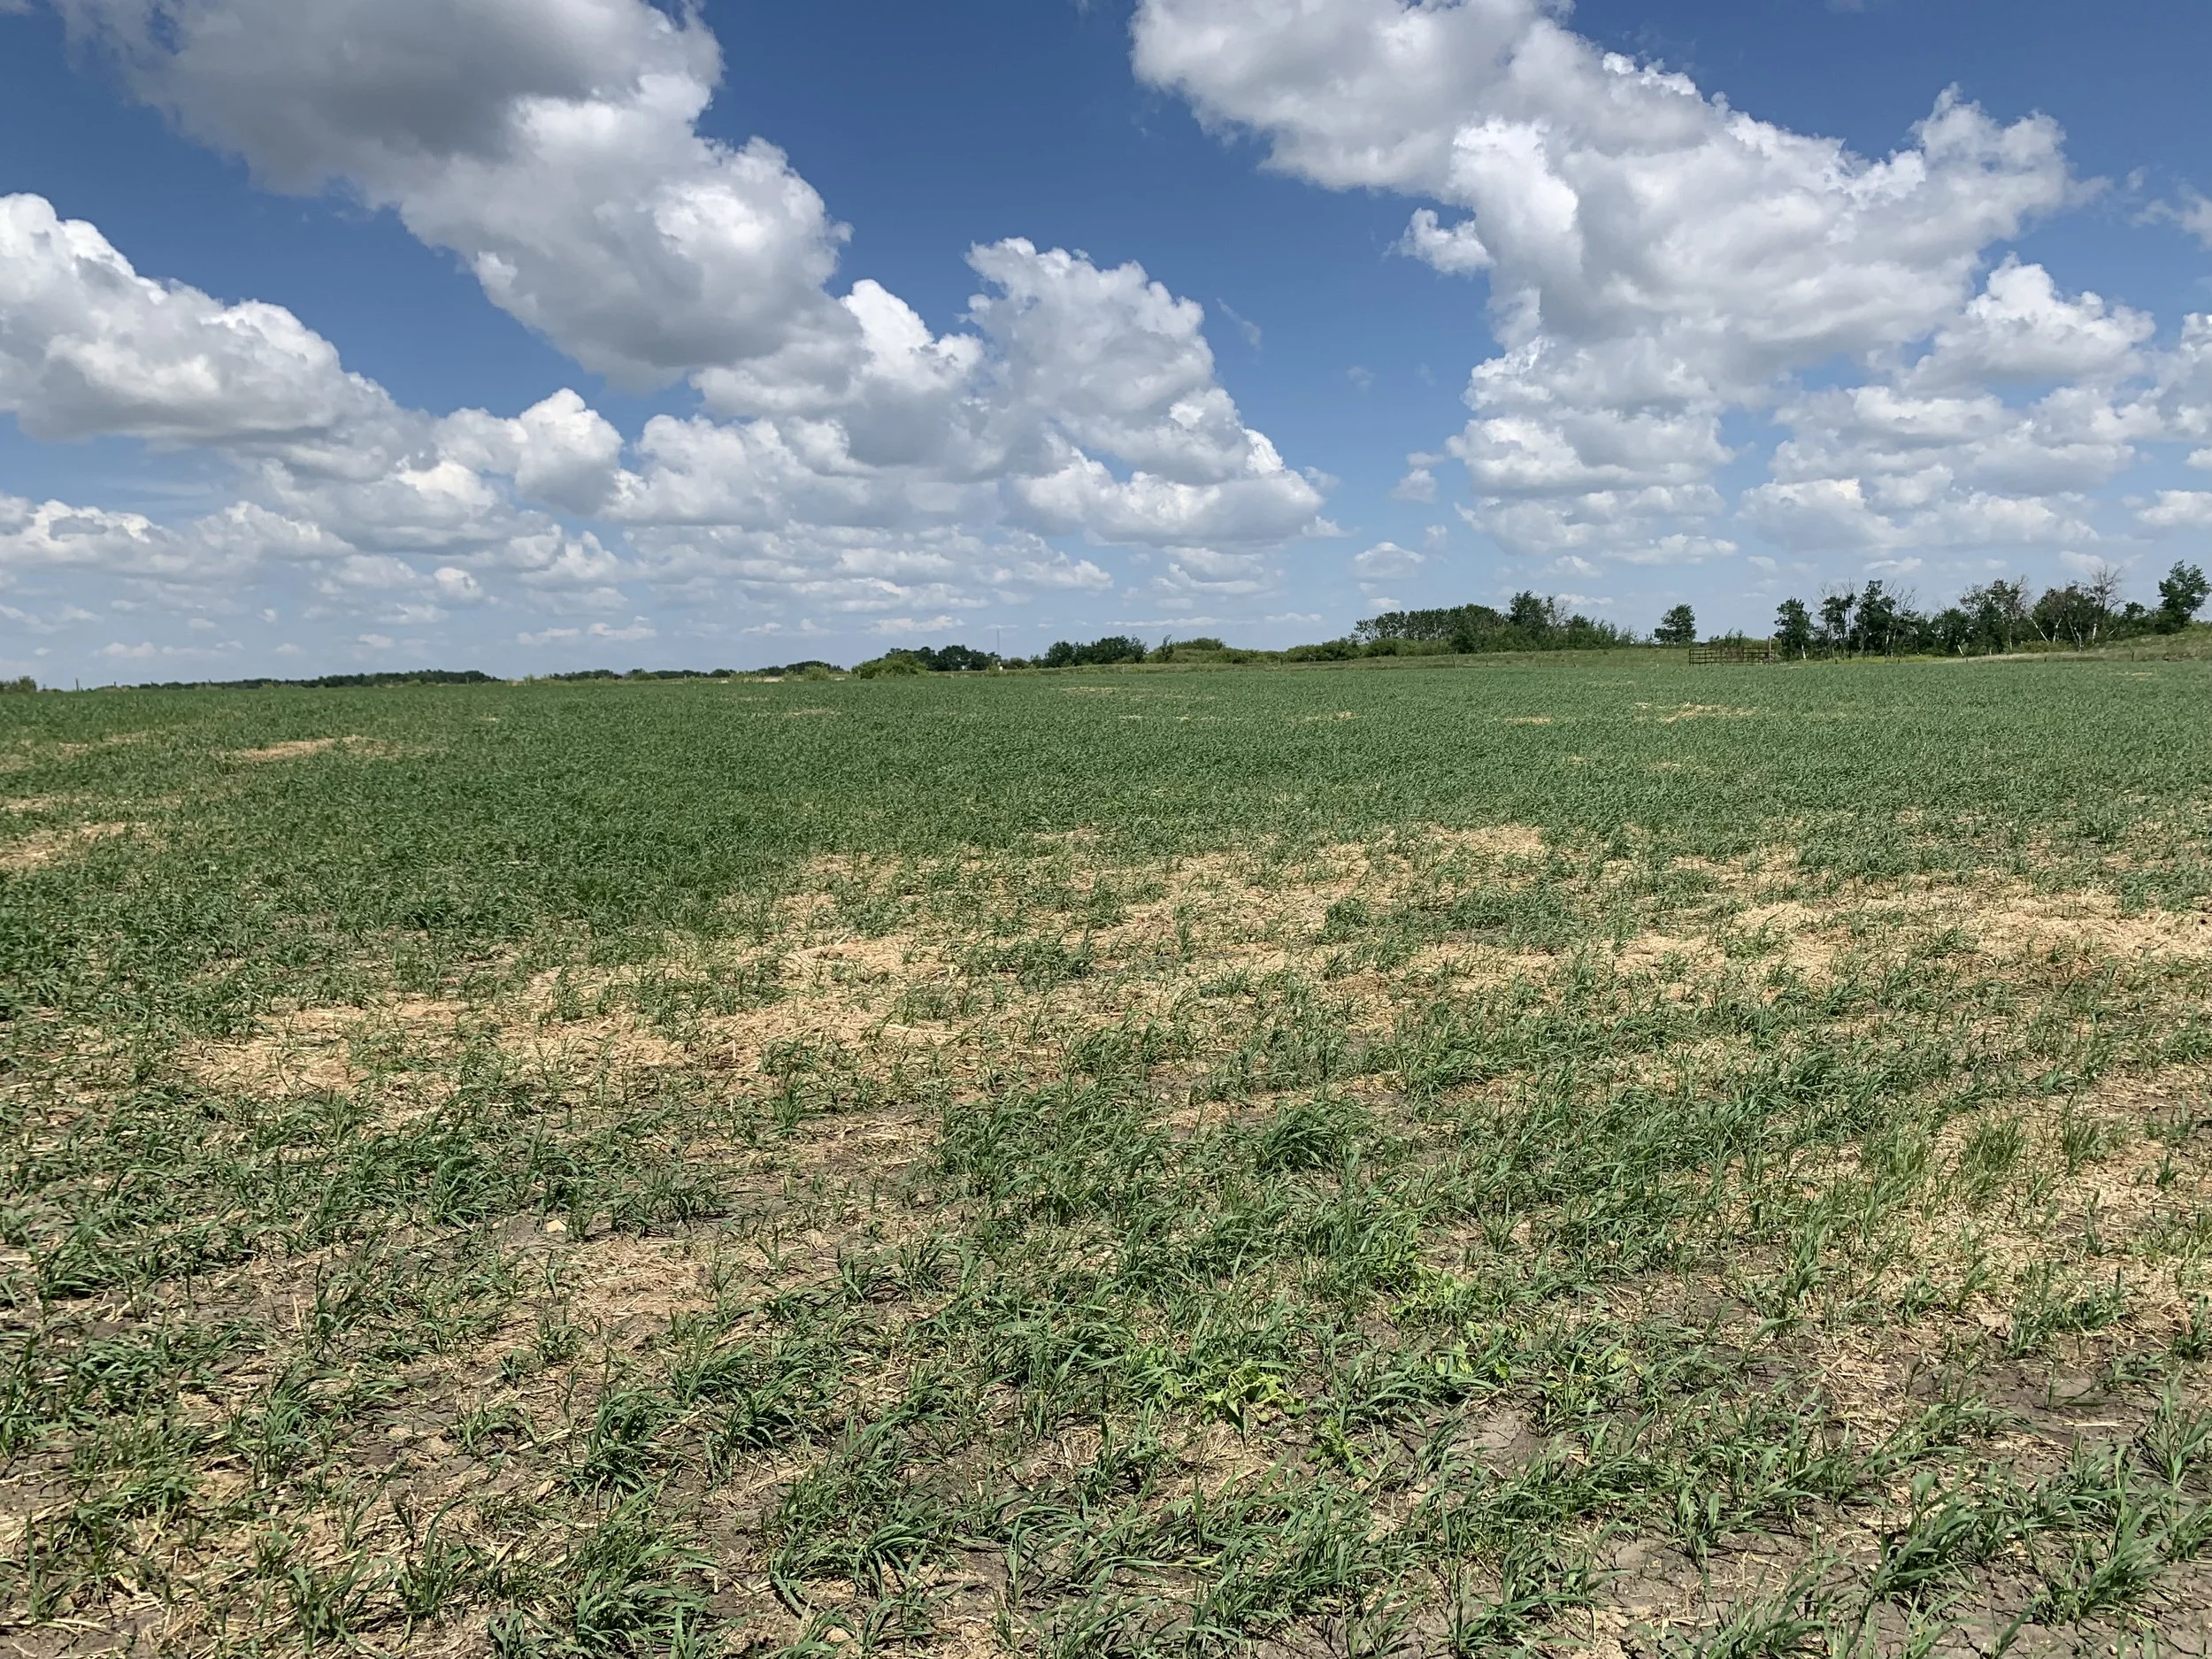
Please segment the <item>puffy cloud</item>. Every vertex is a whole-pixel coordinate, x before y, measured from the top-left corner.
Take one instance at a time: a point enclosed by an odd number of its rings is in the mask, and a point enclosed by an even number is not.
[[[1265,439],[1244,427],[1227,393],[1215,381],[1213,357],[1202,334],[1203,311],[1194,302],[1175,297],[1133,263],[1104,271],[1065,250],[1041,251],[1018,238],[973,250],[970,263],[995,290],[973,300],[970,313],[998,349],[995,375],[1010,413],[1024,424],[1050,425],[1074,446],[1108,454],[1176,483],[1203,484],[1282,473],[1282,464]]]
[[[1551,499],[1486,498],[1460,511],[1465,520],[1516,555],[1534,557],[1553,557],[1580,549],[1640,564],[1693,563],[1734,553],[1736,544],[1701,530],[1725,505],[1718,491],[1701,484],[1617,490],[1592,490]]]
[[[62,219],[43,197],[17,195],[0,197],[0,404],[33,437],[52,440],[122,433],[166,445],[219,444],[283,449],[392,416],[391,402],[375,385],[342,370],[336,349],[281,307],[250,302],[227,307],[189,286],[147,280],[89,223]]]
[[[1092,560],[1076,558],[1039,542],[1025,548],[1018,543],[1001,549],[1001,558],[989,572],[989,579],[995,590],[1007,595],[1028,592],[1105,592],[1112,588],[1112,578]]]
[[[2146,526],[2158,530],[2212,528],[2212,492],[2174,490],[2162,490],[2153,503],[2138,511],[2137,517]]]
[[[54,0],[78,34],[111,50],[141,96],[280,189],[313,190],[336,180],[396,214],[418,238],[460,254],[491,298],[590,368],[641,387],[690,374],[714,414],[755,418],[750,425],[680,424],[647,434],[646,449],[675,464],[656,478],[619,478],[620,435],[568,393],[506,422],[462,417],[446,423],[443,452],[459,463],[507,472],[520,495],[572,513],[764,523],[795,516],[842,525],[941,519],[979,510],[969,483],[1009,482],[1002,504],[1028,525],[1109,540],[1282,539],[1314,518],[1319,494],[1244,424],[1215,375],[1199,306],[1171,296],[1133,265],[1102,269],[1079,256],[1008,240],[970,256],[989,288],[972,308],[978,332],[938,337],[899,297],[865,279],[838,300],[826,291],[844,233],[778,150],[758,141],[735,150],[699,135],[695,124],[721,76],[720,47],[698,16],[628,0]],[[387,488],[400,522],[412,503]]]
[[[373,205],[392,208],[417,238],[459,255],[491,299],[588,367],[634,387],[664,382],[703,365],[736,363],[855,331],[851,319],[822,292],[845,233],[777,149],[758,140],[735,150],[700,136],[695,127],[720,77],[719,46],[695,14],[672,16],[641,0],[53,0],[77,35],[110,49],[137,93],[197,139],[245,159],[259,180],[302,193],[341,182]]]
[[[2155,331],[2153,319],[2124,306],[2109,306],[2093,292],[2068,298],[2061,295],[2045,268],[2008,257],[1988,277],[1984,289],[1935,332],[1932,348],[1903,378],[1911,389],[1931,393],[1979,388],[1990,382],[2061,380],[2108,381],[2140,367],[2138,350]]]
[[[70,303],[0,309],[16,405],[29,419],[46,366],[95,331],[74,319],[100,315],[136,349],[115,383],[140,401],[75,402],[77,427],[197,440],[235,460],[248,500],[224,519],[176,533],[129,515],[86,519],[65,510],[12,549],[14,564],[80,565],[180,578],[232,575],[263,556],[334,560],[319,582],[326,599],[401,606],[376,614],[413,623],[481,597],[495,575],[556,608],[620,609],[626,580],[732,582],[751,599],[794,598],[837,606],[910,603],[915,568],[926,566],[930,604],[1111,587],[1104,570],[1048,547],[1037,532],[1168,547],[1275,543],[1313,525],[1321,495],[1242,421],[1217,380],[1198,307],[1169,294],[1133,265],[1104,270],[1079,257],[1011,242],[975,251],[990,288],[974,302],[979,332],[933,340],[895,298],[867,284],[856,291],[887,363],[900,351],[930,359],[912,375],[884,372],[845,402],[828,386],[813,411],[741,420],[657,417],[633,446],[575,391],[564,389],[511,419],[467,409],[440,419],[397,408],[376,386],[343,372],[334,349],[273,308],[232,308],[139,279],[89,226],[62,226],[34,197],[12,205],[51,243],[84,253],[39,282]],[[274,370],[264,350],[224,359],[242,317],[290,324],[280,336],[299,347]],[[145,416],[147,386],[195,387],[197,402],[172,396],[157,422]],[[427,553],[448,559],[444,591],[434,593],[414,560]],[[541,508],[597,521],[604,531],[567,528]],[[146,325],[144,316],[187,318],[183,328]]]
[[[1280,541],[1309,527],[1323,500],[1312,480],[1286,467],[1265,436],[1247,427],[1217,379],[1198,305],[1173,296],[1133,264],[1103,270],[1079,256],[1012,240],[972,250],[970,261],[989,286],[970,307],[979,334],[935,339],[880,289],[869,298],[884,363],[904,360],[910,370],[858,382],[853,403],[827,396],[807,411],[741,421],[661,416],[648,424],[638,446],[644,465],[614,481],[605,512],[630,524],[694,524],[764,529],[792,522],[879,530],[1001,520],[1042,534],[1080,534],[1100,541],[1171,546],[1199,541]]]
[[[1014,239],[972,251],[987,288],[971,308],[975,331],[938,336],[896,296],[864,278],[840,299],[826,291],[844,232],[779,152],[759,141],[733,150],[695,130],[722,73],[719,44],[693,9],[672,14],[642,0],[52,0],[79,37],[107,49],[138,94],[203,142],[244,157],[265,183],[303,192],[337,183],[391,209],[421,241],[460,254],[490,297],[585,365],[630,386],[691,376],[709,409],[689,435],[672,426],[647,433],[643,449],[674,460],[659,476],[624,476],[619,434],[570,393],[509,420],[457,416],[438,434],[442,459],[511,476],[520,496],[566,512],[645,523],[659,518],[892,525],[1004,511],[1023,524],[1111,541],[1281,540],[1314,518],[1320,494],[1242,421],[1216,375],[1198,305],[1171,295],[1134,264],[1110,268]],[[455,498],[419,453],[353,484],[380,495],[339,505],[349,521],[433,522]]]
[[[1393,579],[1413,573],[1425,562],[1423,555],[1386,541],[1370,548],[1355,556],[1351,561],[1353,574],[1364,581]]]
[[[1466,0],[1455,5],[1406,5],[1399,0],[1141,0],[1134,26],[1135,66],[1148,81],[1183,93],[1207,119],[1256,131],[1271,142],[1272,165],[1334,188],[1384,188],[1429,197],[1473,212],[1471,227],[1444,227],[1432,211],[1415,220],[1412,247],[1453,249],[1448,265],[1492,268],[1498,318],[1510,345],[1543,333],[1581,342],[1663,337],[1671,355],[1722,392],[1758,387],[1788,368],[1922,335],[1961,302],[1985,246],[2065,199],[2069,184],[2055,125],[2037,117],[2004,127],[1947,95],[1898,155],[1868,161],[1833,140],[1801,135],[1737,112],[1686,80],[1603,51],[1564,28],[1540,0]]]
[[[699,604],[729,594],[769,612],[788,606],[916,615],[1053,591],[1103,592],[1110,574],[1042,538],[1158,547],[1191,583],[1238,584],[1255,552],[1323,526],[1319,481],[1288,467],[1220,385],[1200,307],[1126,265],[1008,239],[971,251],[980,289],[960,325],[940,336],[899,296],[866,278],[831,293],[845,230],[772,145],[721,145],[696,129],[721,73],[720,47],[695,11],[630,0],[48,0],[78,38],[111,56],[135,95],[278,190],[344,189],[461,258],[490,298],[588,367],[634,388],[689,378],[702,410],[651,420],[632,441],[572,389],[514,414],[405,411],[287,311],[143,279],[91,227],[63,222],[37,197],[0,201],[0,404],[39,437],[118,434],[213,449],[235,464],[242,502],[227,514],[173,528],[133,515],[12,506],[0,565],[128,572],[163,580],[227,578],[273,557],[311,561],[323,605],[410,624],[502,597],[550,610],[629,614],[639,581]]]
[[[2157,365],[2155,398],[2173,435],[2193,442],[2212,437],[2212,314],[2189,314],[2176,347],[2161,357]],[[2191,457],[2192,465],[2203,465],[2198,457]]]
[[[1445,227],[1433,210],[1421,209],[1414,212],[1400,250],[1448,274],[1468,274],[1490,269],[1494,262],[1488,250],[1477,234],[1471,220]]]
[[[1012,602],[1046,592],[1103,593],[1113,587],[1111,575],[1090,560],[1075,558],[1020,532],[990,539],[958,526],[895,533],[865,526],[751,529],[705,526],[665,527],[635,534],[643,567],[664,588],[707,595],[729,593],[764,615],[753,627],[812,632],[811,616],[931,612],[974,609],[993,600]],[[795,607],[807,613],[786,621],[782,614]]]
[[[381,554],[349,554],[323,565],[316,587],[326,600],[337,602],[319,608],[343,611],[366,603],[374,605],[378,620],[416,626],[442,621],[454,608],[484,603],[490,596],[474,573],[450,565],[426,572],[406,560]]]
[[[1883,380],[1794,396],[1778,413],[1793,433],[1772,454],[1773,481],[1747,493],[1743,504],[1749,520],[1792,548],[2038,544],[2095,538],[2088,497],[2137,462],[2139,445],[2169,435],[2169,423],[2152,399],[2121,384],[2149,367],[2140,349],[2153,331],[2148,319],[2087,294],[2066,299],[2042,268],[2008,260],[1993,272],[1984,290],[1936,332],[1927,352]],[[2004,383],[2056,381],[2056,388],[2023,404],[2002,396]]]
[[[196,581],[239,573],[266,559],[326,559],[346,552],[345,545],[316,526],[243,502],[179,527],[162,526],[139,514],[0,495],[0,584],[25,572],[75,569],[165,581]]]
[[[1422,457],[1410,465],[1408,471],[1390,492],[1394,499],[1420,503],[1433,503],[1437,495],[1437,482],[1431,467],[1435,457]]]
[[[76,566],[166,574],[188,556],[174,535],[140,515],[73,507],[55,500],[38,504],[25,498],[0,495],[0,572],[12,573],[27,569]]]
[[[523,495],[579,514],[589,514],[604,506],[617,486],[625,444],[621,433],[572,390],[565,388],[510,420],[497,419],[479,410],[462,411],[442,422],[437,437],[441,452],[452,462],[471,469],[507,473]]]
[[[2024,409],[2011,407],[1992,395],[1922,398],[1878,383],[1808,396],[1783,410],[1781,417],[1796,433],[1775,451],[1774,472],[1784,481],[1819,476],[1855,475],[1876,483],[1883,498],[1918,506],[1931,492],[1960,484],[2032,495],[2075,492],[2101,487],[2133,461],[2135,442],[2161,430],[2153,413],[2139,404],[2122,407],[2082,388],[2064,388]]]
[[[1169,545],[1194,541],[1279,541],[1297,535],[1310,524],[1321,498],[1310,482],[1282,468],[1271,448],[1256,457],[1253,475],[1211,483],[1193,484],[1139,472],[1123,480],[1094,458],[1068,449],[1056,470],[1041,477],[1015,478],[1010,487],[1019,518],[1044,534],[1085,532],[1098,541]]]
[[[1746,493],[1745,518],[1776,542],[1793,550],[1813,551],[1833,549],[1893,550],[1909,548],[2044,545],[2095,540],[2098,534],[2085,516],[2088,503],[2078,496],[2024,497],[1949,490],[1932,491],[1923,505],[1886,500],[1862,480],[1853,477],[1767,483]]]
[[[1264,593],[1276,585],[1277,574],[1262,555],[1245,552],[1226,552],[1201,546],[1176,549],[1164,572],[1154,581],[1154,588],[1171,608],[1220,598],[1247,597]]]
[[[2148,211],[2147,217],[2171,222],[2195,237],[2208,248],[2212,248],[2212,200],[2195,189],[2185,188],[2176,202],[2154,204]]]
[[[1651,561],[1728,551],[1708,521],[1726,509],[1710,482],[1740,452],[1722,429],[1729,414],[1782,402],[1795,434],[1777,457],[1775,482],[1746,503],[1755,522],[1886,542],[1908,523],[1978,538],[2008,524],[2039,539],[2072,513],[2051,499],[2109,478],[2151,429],[2111,388],[2144,369],[2150,319],[2089,293],[2066,297],[2040,267],[2007,259],[1976,287],[1988,250],[2074,194],[2056,126],[2039,116],[2004,125],[1947,93],[1899,151],[1879,159],[1745,115],[1679,76],[1604,51],[1569,30],[1546,0],[1140,0],[1133,32],[1139,75],[1184,96],[1206,122],[1258,134],[1273,167],[1332,188],[1386,188],[1437,204],[1415,210],[1402,250],[1446,272],[1486,277],[1490,329],[1502,350],[1473,370],[1466,396],[1474,417],[1448,445],[1474,487],[1473,522],[1517,554],[1583,549]],[[1863,364],[1876,383],[1816,396],[1792,392],[1792,378],[1840,361]],[[2057,381],[2062,388],[2027,411],[2009,408],[1997,388]]]
[[[0,401],[38,436],[120,433],[228,454],[253,509],[312,529],[334,565],[326,593],[368,593],[360,577],[434,554],[473,582],[500,573],[550,603],[604,608],[627,603],[617,584],[643,574],[718,582],[841,603],[912,601],[910,573],[854,568],[927,563],[933,586],[959,597],[1111,585],[1097,565],[1044,548],[1040,534],[1156,546],[1262,546],[1319,526],[1320,488],[1245,425],[1217,376],[1200,310],[1143,273],[1011,239],[972,252],[982,284],[964,329],[938,337],[897,296],[864,279],[839,299],[826,291],[841,235],[812,191],[765,145],[734,151],[698,136],[694,124],[719,74],[718,48],[700,20],[629,0],[52,0],[80,35],[111,49],[139,95],[281,189],[342,184],[468,261],[489,296],[588,365],[634,385],[690,374],[706,411],[652,420],[634,444],[571,389],[510,418],[467,409],[441,419],[400,408],[288,312],[142,280],[91,227],[63,223],[36,197],[10,200],[0,242]],[[140,549],[140,562],[215,572],[207,536],[117,521],[101,544]]]

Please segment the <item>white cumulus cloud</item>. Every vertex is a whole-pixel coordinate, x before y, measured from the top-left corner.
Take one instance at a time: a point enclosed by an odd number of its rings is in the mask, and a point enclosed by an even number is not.
[[[31,436],[55,441],[120,433],[167,445],[222,443],[280,449],[390,415],[389,399],[375,385],[342,370],[336,349],[281,307],[253,303],[226,306],[189,286],[145,280],[89,223],[62,219],[42,196],[0,196],[0,403]]]
[[[697,599],[728,590],[765,603],[929,606],[1112,584],[1103,569],[1040,539],[1066,536],[1101,545],[1261,549],[1321,531],[1322,480],[1289,466],[1220,385],[1201,308],[1126,265],[1009,239],[971,250],[981,291],[945,334],[872,279],[832,291],[846,231],[772,144],[723,145],[696,127],[721,78],[721,47],[696,11],[629,0],[48,0],[78,38],[117,65],[132,93],[277,190],[347,192],[460,258],[488,296],[584,366],[632,388],[688,380],[701,405],[626,434],[572,388],[518,412],[408,411],[342,365],[337,349],[277,306],[232,304],[138,275],[92,227],[62,222],[36,197],[9,198],[0,217],[0,404],[41,437],[117,434],[216,449],[235,463],[244,502],[326,538],[323,554],[452,570],[542,604],[614,611],[641,580]],[[369,591],[334,573],[325,592]]]
[[[1388,189],[1417,200],[1401,250],[1487,285],[1487,327],[1501,349],[1474,367],[1465,396],[1473,417],[1447,447],[1468,472],[1471,521],[1513,553],[1539,557],[1572,549],[1653,562],[1729,551],[1719,476],[1746,453],[1724,427],[1732,414],[1778,412],[1791,434],[1744,504],[1746,521],[1802,544],[1891,545],[1911,538],[2050,540],[2079,525],[2079,497],[2134,462],[2137,444],[2212,421],[2212,374],[2151,353],[2152,319],[2093,294],[2066,295],[2043,267],[1992,255],[2032,221],[2079,198],[2055,124],[2038,115],[2005,123],[1947,92],[1893,154],[1872,157],[1740,111],[1679,74],[1600,50],[1544,0],[1140,0],[1133,27],[1134,66],[1145,81],[1183,96],[1209,125],[1257,134],[1273,168],[1332,188]],[[2166,380],[2162,413],[2145,406],[2143,378]]]
[[[664,382],[698,367],[757,358],[816,335],[850,334],[852,323],[822,292],[844,235],[816,192],[764,141],[733,150],[695,131],[721,76],[718,43],[695,14],[672,15],[640,0],[54,0],[75,34],[110,50],[140,97],[168,112],[187,134],[246,161],[263,183],[302,193],[336,184],[396,213],[415,236],[459,255],[490,298],[588,367],[634,387]]]

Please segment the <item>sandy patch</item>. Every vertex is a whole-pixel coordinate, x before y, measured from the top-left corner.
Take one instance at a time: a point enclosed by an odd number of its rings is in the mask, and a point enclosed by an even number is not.
[[[0,871],[22,872],[40,868],[78,851],[93,843],[126,833],[134,827],[127,823],[95,824],[33,835],[0,849]]]
[[[1693,978],[1717,974],[1724,962],[1722,953],[1708,940],[1655,932],[1641,934],[1620,947],[1613,957],[1617,971],[1627,975],[1661,977],[1674,986],[1686,986]]]
[[[1794,972],[1817,983],[1828,979],[1841,942],[1824,936],[1836,923],[1835,914],[1793,900],[1753,906],[1732,918],[1732,928],[1741,936],[1755,941],[1772,941],[1780,960]]]
[[[251,1038],[189,1044],[178,1054],[185,1071],[205,1087],[222,1092],[280,1098],[319,1093],[349,1094],[362,1088],[381,1071],[373,1050],[390,1043],[441,1051],[453,1041],[458,1021],[478,1010],[455,1001],[408,996],[374,1008],[347,1005],[302,1009],[271,1018]],[[411,1074],[411,1080],[432,1086],[434,1094],[450,1093],[450,1081],[434,1074]]]
[[[403,752],[398,746],[357,735],[344,735],[286,741],[255,749],[228,751],[226,759],[257,764],[298,759],[334,750],[365,758],[393,758]]]
[[[1985,948],[1999,952],[2068,950],[2132,958],[2212,959],[2212,914],[2204,911],[2124,913],[2112,895],[2093,890],[2054,896],[2018,893],[1985,901],[1965,900],[1962,915]]]
[[[1655,716],[1659,723],[1669,724],[1706,718],[1740,718],[1754,716],[1757,711],[1755,708],[1724,705],[1683,704],[1671,711]]]

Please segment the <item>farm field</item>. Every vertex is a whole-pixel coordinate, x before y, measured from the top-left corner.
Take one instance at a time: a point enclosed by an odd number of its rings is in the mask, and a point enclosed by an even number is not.
[[[61,1654],[758,1655],[2204,1654],[2212,1620],[2212,661],[2047,659],[1694,669],[1628,656],[1375,668],[7,697],[0,718],[0,1651]]]

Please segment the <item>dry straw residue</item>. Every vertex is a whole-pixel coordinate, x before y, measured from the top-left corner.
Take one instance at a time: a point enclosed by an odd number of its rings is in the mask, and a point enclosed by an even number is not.
[[[41,868],[78,852],[96,842],[129,833],[133,826],[124,823],[105,823],[42,833],[22,839],[0,850],[0,871],[22,872]]]
[[[254,764],[269,763],[299,759],[332,751],[341,751],[357,758],[396,758],[404,752],[399,745],[357,735],[347,735],[288,740],[253,749],[227,751],[227,759]]]
[[[1670,724],[1708,718],[1740,718],[1754,716],[1757,711],[1755,708],[1724,705],[1683,704],[1671,711],[1656,716],[1660,723]]]

